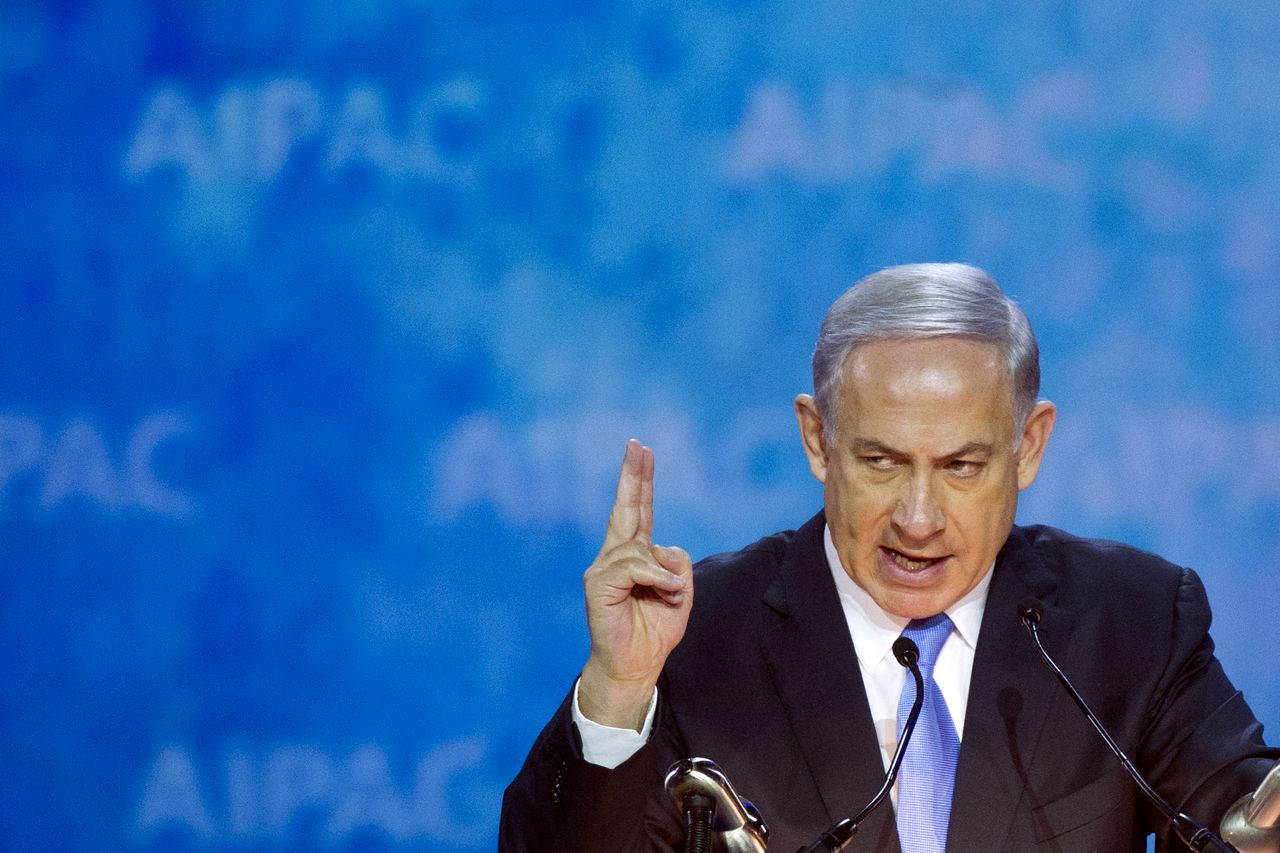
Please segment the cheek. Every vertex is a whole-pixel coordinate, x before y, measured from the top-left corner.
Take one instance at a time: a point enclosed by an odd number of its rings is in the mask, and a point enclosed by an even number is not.
[[[1016,510],[1016,490],[1010,490],[1004,482],[996,484],[979,494],[967,495],[957,503],[957,512],[952,516],[956,527],[971,544],[978,545],[980,540],[1003,538]]]
[[[848,535],[858,540],[878,540],[881,530],[890,523],[894,505],[891,491],[882,485],[855,484],[843,479],[840,488],[828,490],[827,500],[829,517],[833,512],[838,515],[840,525]]]

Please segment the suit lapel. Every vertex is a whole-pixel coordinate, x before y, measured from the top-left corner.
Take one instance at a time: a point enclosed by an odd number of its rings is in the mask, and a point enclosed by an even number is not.
[[[1046,623],[1068,627],[1072,621],[1054,605],[1052,576],[1037,561],[1022,531],[1015,527],[996,561],[976,651],[956,779],[947,847],[957,850],[1000,849],[1022,800],[1028,797],[1029,768],[1049,710],[1059,696],[1017,614],[1017,603],[1026,596],[1037,596],[1045,606]],[[1057,636],[1045,639],[1051,650],[1065,647],[1070,629],[1060,628]],[[1025,808],[1038,806],[1032,799]]]
[[[798,530],[778,574],[764,596],[762,653],[831,823],[856,813],[878,791],[883,779],[883,765],[859,669],[846,621],[826,562],[823,544],[824,517],[821,513]],[[885,802],[863,823],[851,849],[899,850],[892,810]],[[815,838],[826,827],[814,827]]]

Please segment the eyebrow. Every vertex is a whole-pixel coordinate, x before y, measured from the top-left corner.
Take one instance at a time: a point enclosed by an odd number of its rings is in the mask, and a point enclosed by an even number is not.
[[[871,439],[856,437],[852,441],[854,449],[859,455],[871,453],[895,456],[900,456],[904,454],[878,441]]]
[[[874,439],[855,437],[852,442],[855,452],[860,455],[875,454],[898,457],[904,457],[909,455]],[[991,443],[981,442],[969,442],[955,450],[941,455],[936,460],[951,460],[973,455],[989,458],[994,454],[994,447]]]
[[[941,458],[954,459],[974,455],[986,457],[992,456],[995,451],[994,444],[983,442],[969,442],[954,452],[946,455]]]

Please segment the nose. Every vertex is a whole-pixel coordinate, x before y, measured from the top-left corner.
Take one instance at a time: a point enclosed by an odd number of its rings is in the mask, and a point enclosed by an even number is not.
[[[923,544],[941,532],[945,528],[946,518],[937,499],[929,475],[915,476],[906,483],[892,514],[891,521],[896,531],[904,542]]]

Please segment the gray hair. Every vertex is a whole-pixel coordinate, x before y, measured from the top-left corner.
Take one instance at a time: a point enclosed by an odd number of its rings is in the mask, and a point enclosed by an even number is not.
[[[1007,297],[989,274],[973,266],[956,263],[932,263],[897,266],[876,272],[858,281],[834,302],[823,321],[812,361],[815,398],[828,441],[834,441],[838,406],[836,398],[842,383],[844,363],[855,346],[875,341],[955,336],[993,343],[999,347],[1008,366],[1012,387],[1015,445],[1037,399],[1040,381],[1039,354],[1035,336],[1023,311]]]

